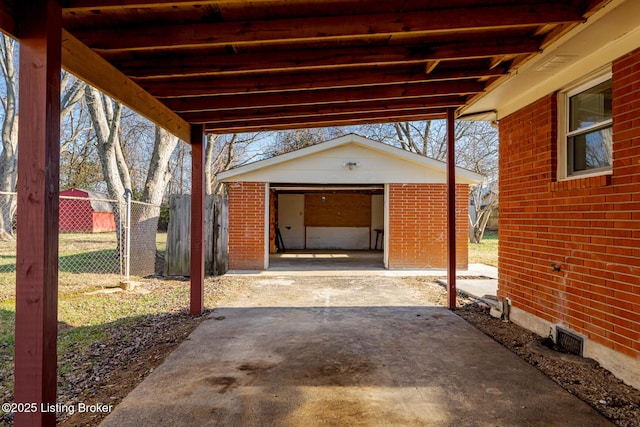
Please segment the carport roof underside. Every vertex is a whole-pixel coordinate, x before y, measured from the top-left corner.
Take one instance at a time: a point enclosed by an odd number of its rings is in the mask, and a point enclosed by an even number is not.
[[[152,0],[62,0],[63,67],[189,142],[190,124],[203,124],[207,132],[224,133],[444,118],[447,109],[454,108],[460,113],[510,74],[608,2],[604,0],[521,1],[503,0],[389,0],[379,1],[345,0],[166,1]],[[20,29],[12,18],[19,12],[17,0],[1,0],[0,28],[20,39]]]

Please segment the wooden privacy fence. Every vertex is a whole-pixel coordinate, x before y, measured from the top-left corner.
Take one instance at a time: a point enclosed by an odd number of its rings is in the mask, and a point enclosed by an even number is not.
[[[170,200],[170,216],[168,228],[164,274],[170,276],[180,275],[185,276],[190,276],[190,228],[191,208],[190,195],[171,195]],[[222,275],[228,270],[228,200],[226,196],[207,196],[205,205],[205,274]]]

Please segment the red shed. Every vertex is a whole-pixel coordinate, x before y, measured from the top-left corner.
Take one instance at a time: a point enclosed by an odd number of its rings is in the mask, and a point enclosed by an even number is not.
[[[115,231],[116,230],[112,203],[107,201],[107,195],[100,193],[77,189],[73,188],[60,192],[59,225],[60,232],[87,232],[94,233]]]

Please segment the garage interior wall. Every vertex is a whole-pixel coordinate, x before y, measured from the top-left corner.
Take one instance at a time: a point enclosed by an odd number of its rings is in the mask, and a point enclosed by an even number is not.
[[[277,204],[277,222],[286,250],[315,249],[340,250],[367,250],[374,249],[376,237],[376,229],[382,229],[384,222],[384,195],[353,192],[312,192],[314,193],[279,194]],[[378,248],[382,249],[382,238],[379,239]]]

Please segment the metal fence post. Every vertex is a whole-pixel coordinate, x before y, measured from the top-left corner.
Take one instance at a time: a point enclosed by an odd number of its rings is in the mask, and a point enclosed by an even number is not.
[[[131,224],[132,192],[130,189],[126,189],[124,195],[126,201],[125,234],[125,278],[124,282],[129,284],[130,280],[130,257],[131,245],[130,241],[131,235]]]

